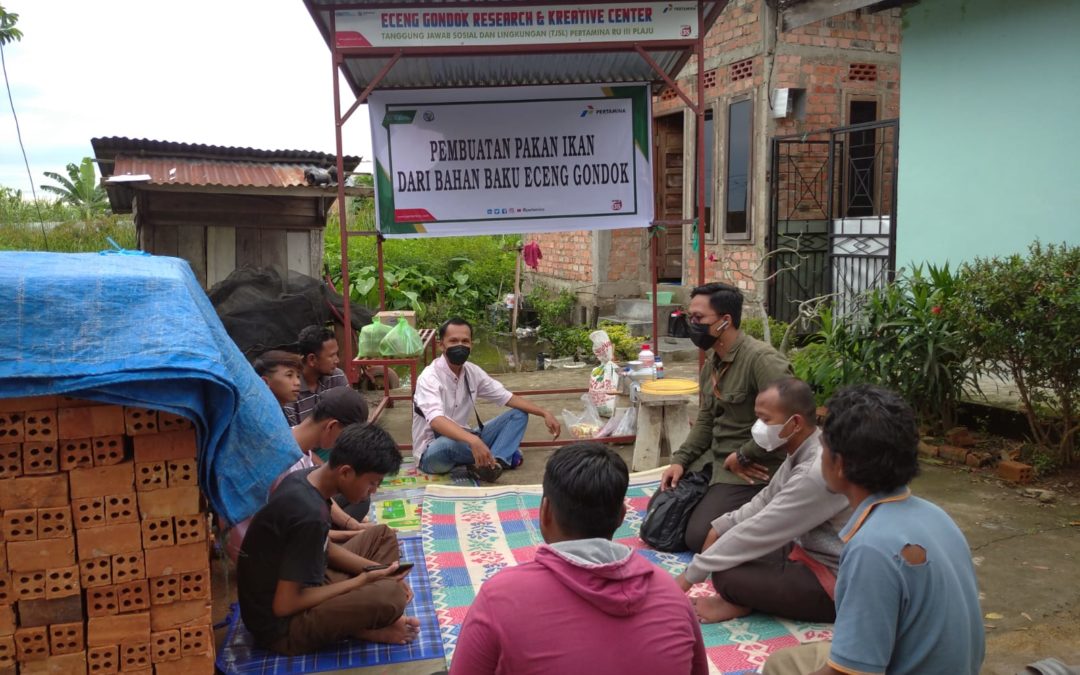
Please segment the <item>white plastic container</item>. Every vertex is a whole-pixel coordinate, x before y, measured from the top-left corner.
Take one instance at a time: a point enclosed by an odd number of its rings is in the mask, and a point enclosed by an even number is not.
[[[655,355],[648,343],[644,343],[638,356],[637,360],[641,361],[643,369],[652,369],[655,364]]]

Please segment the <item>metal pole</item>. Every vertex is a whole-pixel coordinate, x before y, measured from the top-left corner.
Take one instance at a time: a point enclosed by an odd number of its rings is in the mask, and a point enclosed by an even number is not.
[[[705,281],[705,219],[705,180],[704,173],[705,159],[704,154],[705,138],[704,125],[705,117],[704,54],[705,28],[702,3],[697,4],[698,21],[698,37],[695,46],[697,64],[696,79],[697,96],[695,157],[696,163],[695,179],[697,186],[696,204],[698,245],[697,266],[697,285],[703,285]],[[699,368],[704,366],[705,352],[698,350]]]
[[[338,212],[339,218],[343,314],[343,330],[344,344],[341,351],[345,355],[343,369],[349,382],[354,384],[358,378],[358,372],[352,358],[353,348],[350,301],[351,284],[348,261],[348,241],[347,210],[345,188],[346,179],[344,165],[340,87],[338,71],[340,63],[340,58],[336,50],[336,44],[332,41],[331,45],[332,61],[332,79],[335,125]],[[330,36],[336,35],[336,11],[330,13]]]
[[[650,226],[647,231],[650,241],[650,259],[652,298],[651,302],[652,320],[652,337],[654,350],[654,354],[659,354],[659,331],[657,297],[658,283],[658,266],[659,262],[658,247],[659,238],[656,233],[655,226]]]
[[[379,296],[379,307],[380,311],[386,311],[385,298],[384,259],[383,242],[384,238],[380,231],[376,236],[377,262],[377,272]]]

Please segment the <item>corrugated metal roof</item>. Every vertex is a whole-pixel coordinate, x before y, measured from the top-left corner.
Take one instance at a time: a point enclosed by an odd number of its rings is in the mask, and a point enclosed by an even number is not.
[[[263,163],[201,160],[155,157],[137,157],[118,155],[115,160],[111,175],[130,175],[147,174],[152,178],[148,183],[154,185],[174,185],[240,187],[266,187],[283,188],[305,186],[304,170],[317,167],[310,164]]]
[[[102,164],[102,176],[111,175],[111,167],[105,164],[118,155],[166,157],[257,162],[263,160],[276,160],[280,162],[294,162],[326,167],[335,166],[336,154],[298,150],[267,150],[248,147],[223,146],[120,137],[99,137],[90,140],[97,158]],[[360,161],[360,157],[346,156],[344,160],[346,172],[353,171]]]
[[[445,54],[407,55],[400,59],[377,86],[381,89],[444,87],[515,86],[615,82],[659,82],[660,78],[632,48],[623,51],[573,52],[558,51],[480,56]],[[333,9],[362,9],[366,5],[376,6],[390,4],[439,6],[452,2],[457,5],[522,6],[522,0],[431,0],[425,3],[414,0],[381,0],[366,2],[351,0],[304,0],[325,42],[331,47],[330,16]],[[356,95],[364,90],[386,62],[386,57],[372,58],[350,55],[344,59],[345,78]],[[648,42],[641,42],[650,56],[674,80],[686,61],[689,51],[665,51],[648,49]],[[705,34],[726,0],[701,2],[707,25],[700,27]]]

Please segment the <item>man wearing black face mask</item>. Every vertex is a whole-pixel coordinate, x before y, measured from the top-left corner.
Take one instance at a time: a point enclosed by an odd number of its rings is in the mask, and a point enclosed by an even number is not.
[[[746,504],[763,488],[783,460],[759,447],[752,438],[751,429],[757,419],[754,408],[757,395],[775,381],[793,374],[790,363],[772,347],[739,331],[743,301],[742,293],[734,286],[717,282],[693,288],[689,307],[690,337],[696,346],[706,352],[706,360],[700,376],[700,404],[698,416],[689,436],[673,457],[661,480],[661,490],[675,487],[685,471],[699,471],[709,467],[712,473],[710,488],[694,510],[687,526],[685,543],[691,551],[700,553],[713,520]]]
[[[478,366],[468,363],[472,342],[472,326],[462,318],[452,318],[439,327],[439,342],[444,354],[425,369],[417,379],[412,430],[414,455],[420,469],[426,473],[444,474],[459,466],[465,467],[476,479],[494,483],[505,469],[517,468],[523,461],[520,446],[530,414],[541,416],[554,439],[561,434],[561,425],[552,413],[510,392]],[[511,410],[486,423],[481,423],[474,409],[477,399],[508,406]]]

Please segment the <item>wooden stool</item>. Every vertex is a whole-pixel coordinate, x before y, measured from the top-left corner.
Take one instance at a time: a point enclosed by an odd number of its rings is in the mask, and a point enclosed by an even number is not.
[[[661,447],[665,437],[671,452],[676,452],[686,439],[691,429],[688,404],[696,403],[697,395],[675,394],[651,394],[640,391],[638,398],[637,434],[632,461],[632,471],[639,471],[657,468],[660,463]]]

